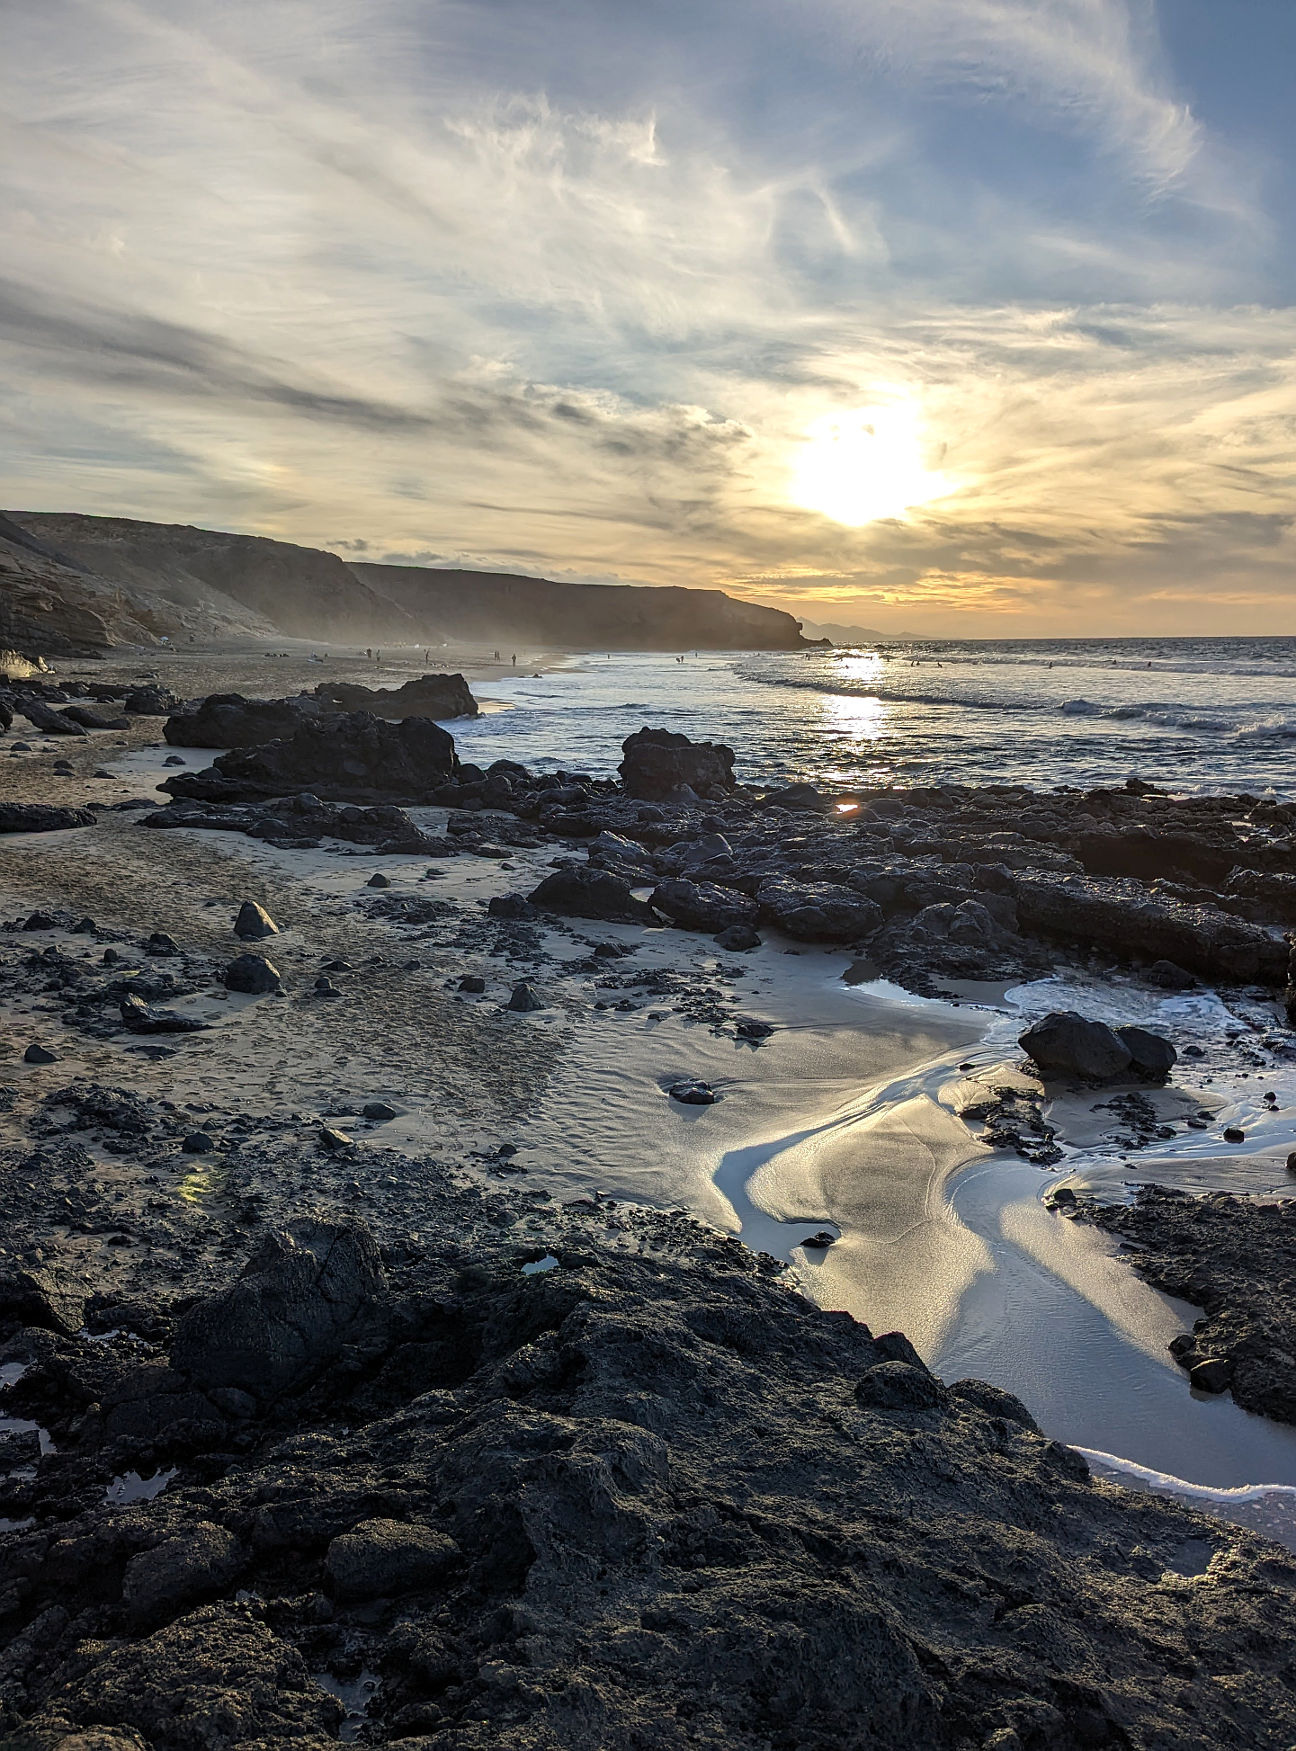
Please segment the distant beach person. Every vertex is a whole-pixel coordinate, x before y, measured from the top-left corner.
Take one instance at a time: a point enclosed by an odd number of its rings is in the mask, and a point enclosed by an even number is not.
[[[517,665],[517,657],[515,653],[511,657],[511,664],[514,669]]]
[[[373,657],[373,652],[372,647],[367,647],[365,652],[366,658],[372,661]]]

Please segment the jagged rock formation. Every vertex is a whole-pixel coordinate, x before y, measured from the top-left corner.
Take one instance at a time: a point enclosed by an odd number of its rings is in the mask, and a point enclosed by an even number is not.
[[[384,718],[401,719],[420,716],[436,719],[446,719],[478,715],[478,705],[461,673],[449,674],[425,674],[394,689],[372,689],[359,684],[319,683],[314,693],[329,709],[347,712],[367,711]]]
[[[557,1751],[558,1746],[745,1751],[1054,1751],[1286,1747],[1296,1733],[1290,1670],[1296,1566],[1281,1548],[1158,1499],[1093,1484],[1081,1456],[1042,1435],[1019,1400],[973,1379],[942,1385],[899,1333],[875,1335],[843,1313],[824,1312],[770,1280],[773,1262],[667,1215],[635,1214],[642,1253],[613,1250],[571,1219],[553,1223],[547,1274],[522,1274],[543,1248],[474,1235],[511,1210],[449,1185],[438,1200],[438,1245],[393,1247],[386,1272],[365,1230],[330,1218],[266,1236],[240,1278],[211,1295],[148,1311],[154,1342],[92,1342],[45,1310],[40,1282],[0,1282],[0,1329],[31,1321],[21,1340],[35,1363],[9,1397],[17,1414],[46,1422],[58,1445],[30,1483],[7,1484],[26,1520],[0,1535],[6,1578],[0,1734],[32,1751],[255,1751],[336,1744],[343,1709],[311,1674],[374,1672],[363,1740],[435,1751]],[[178,1468],[170,1488],[138,1510],[104,1501],[108,1476],[143,1457]]]
[[[414,717],[394,724],[365,713],[327,715],[305,720],[293,734],[255,747],[233,749],[202,772],[178,774],[161,785],[175,796],[213,802],[243,802],[307,792],[314,798],[362,803],[424,802],[453,776],[457,763],[453,738],[433,720]]]

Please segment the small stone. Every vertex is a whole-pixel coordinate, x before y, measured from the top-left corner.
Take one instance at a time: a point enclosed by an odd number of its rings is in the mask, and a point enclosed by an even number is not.
[[[362,1115],[366,1120],[376,1123],[384,1123],[399,1117],[397,1109],[382,1101],[373,1101],[365,1104],[362,1109]]]
[[[525,980],[515,986],[506,1007],[510,1011],[521,1013],[528,1013],[544,1009],[546,1005],[532,985]]]
[[[179,946],[168,933],[159,931],[152,933],[143,946],[146,953],[154,956],[167,957],[176,956],[181,953]]]
[[[189,1154],[201,1154],[211,1152],[215,1147],[215,1141],[210,1134],[204,1131],[198,1130],[188,1134],[182,1139],[181,1146],[182,1151]]]
[[[1223,1130],[1223,1141],[1234,1144],[1245,1142],[1246,1134],[1244,1130],[1235,1126],[1229,1126]]]
[[[237,957],[226,966],[223,976],[225,989],[243,994],[261,995],[278,992],[282,987],[279,971],[262,956],[248,952]]]
[[[355,1140],[341,1131],[326,1125],[321,1125],[318,1138],[319,1146],[325,1153],[338,1154],[349,1152],[356,1148]]]
[[[803,1249],[818,1250],[825,1250],[834,1244],[837,1237],[826,1231],[820,1231],[815,1234],[805,1238],[799,1243]]]
[[[458,981],[458,991],[468,994],[483,994],[486,989],[486,983],[484,977],[477,975],[465,975]]]
[[[187,762],[183,757],[173,753],[164,760],[163,765],[167,767],[183,767]]]
[[[94,920],[88,916],[83,916],[72,928],[72,934],[94,934],[97,928]]]
[[[1232,1362],[1228,1357],[1206,1357],[1193,1365],[1189,1372],[1190,1383],[1195,1389],[1212,1393],[1220,1393],[1227,1389],[1232,1379]]]
[[[754,1018],[739,1018],[736,1023],[736,1033],[738,1037],[751,1040],[763,1040],[771,1036],[774,1030],[772,1025]]]
[[[58,1061],[59,1054],[38,1043],[31,1043],[24,1053],[24,1061],[30,1064],[45,1065]]]
[[[370,877],[366,885],[372,888],[382,889],[390,887],[391,883],[388,877],[380,872],[377,872]]]
[[[278,927],[265,909],[258,903],[249,900],[242,903],[233,927],[235,935],[241,940],[247,941],[264,939],[279,933]]]
[[[1051,1194],[1049,1201],[1053,1207],[1071,1207],[1077,1204],[1077,1196],[1073,1189],[1066,1187],[1059,1187]]]
[[[714,1104],[721,1098],[706,1082],[695,1080],[676,1083],[669,1088],[669,1097],[680,1103],[698,1106]]]
[[[1287,1156],[1286,1163],[1286,1172],[1296,1175],[1296,1150]]]

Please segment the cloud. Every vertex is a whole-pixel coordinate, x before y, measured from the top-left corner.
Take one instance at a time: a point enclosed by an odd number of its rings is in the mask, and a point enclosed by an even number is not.
[[[0,50],[23,74],[6,89],[0,189],[10,215],[0,329],[9,402],[0,413],[10,503],[197,520],[363,551],[575,576],[726,585],[859,617],[1057,624],[1158,613],[1175,576],[1206,617],[1231,625],[1240,589],[1280,618],[1296,417],[1296,321],[1256,297],[1264,229],[1243,192],[1219,197],[1221,148],[1185,105],[1143,0],[742,0],[635,10],[569,0],[544,8],[347,0],[199,7],[190,0],[53,0],[0,14]],[[909,400],[951,494],[900,521],[846,530],[789,502],[794,460],[814,420],[889,396]]]

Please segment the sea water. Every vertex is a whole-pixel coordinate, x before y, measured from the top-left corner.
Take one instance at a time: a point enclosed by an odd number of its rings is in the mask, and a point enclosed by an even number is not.
[[[648,723],[732,746],[740,779],[766,785],[804,778],[828,787],[1019,782],[1040,789],[1118,785],[1134,775],[1178,791],[1296,796],[1296,637],[1264,639],[1156,639],[906,642],[777,653],[619,653],[585,654],[537,674],[523,660],[518,673],[474,688],[495,711],[452,726],[462,758],[483,764],[510,757],[537,769],[614,774],[625,736]]]

